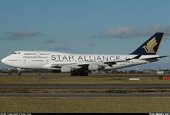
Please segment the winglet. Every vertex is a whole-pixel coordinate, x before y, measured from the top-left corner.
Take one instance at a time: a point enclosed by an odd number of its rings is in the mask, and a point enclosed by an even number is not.
[[[162,40],[163,36],[164,33],[160,32],[155,33],[152,37],[151,37],[144,43],[133,52],[130,54],[141,55],[155,55],[156,54]]]

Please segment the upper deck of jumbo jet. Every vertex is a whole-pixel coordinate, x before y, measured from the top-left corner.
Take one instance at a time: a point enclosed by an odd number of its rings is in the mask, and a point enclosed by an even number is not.
[[[78,56],[83,55],[87,56],[88,55],[97,55],[95,56],[101,55],[99,56],[105,55],[109,55],[110,56],[114,54],[101,54],[93,53],[95,54],[81,53],[82,54],[74,53],[70,53],[55,51],[39,51],[35,50],[33,51],[15,51],[11,54],[15,54],[30,55],[73,55]],[[128,55],[124,55],[116,54],[122,56],[126,56]],[[133,55],[132,56],[133,58]]]
[[[16,54],[29,55],[37,55],[37,54],[42,55],[46,55],[57,54],[55,53],[60,54],[62,54],[60,55],[65,54],[71,54],[69,53],[60,52],[56,51],[58,52],[54,51],[38,51],[34,50],[36,51],[15,51],[11,54]]]

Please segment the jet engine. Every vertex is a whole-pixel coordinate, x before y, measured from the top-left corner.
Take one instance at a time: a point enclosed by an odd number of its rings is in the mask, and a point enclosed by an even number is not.
[[[61,68],[61,72],[71,72],[71,68],[66,66],[62,67]]]
[[[88,66],[88,70],[95,71],[96,70],[100,70],[104,69],[104,66],[96,64],[91,64]]]

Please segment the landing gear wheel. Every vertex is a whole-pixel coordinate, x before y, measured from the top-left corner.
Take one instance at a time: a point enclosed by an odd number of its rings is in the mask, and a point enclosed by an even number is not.
[[[23,72],[19,71],[18,72],[18,76],[21,76],[21,73]]]
[[[80,71],[73,71],[75,72],[71,72],[71,76],[88,76],[88,72]]]

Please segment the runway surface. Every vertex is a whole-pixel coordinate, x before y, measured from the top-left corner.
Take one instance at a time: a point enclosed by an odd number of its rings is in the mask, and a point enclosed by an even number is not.
[[[162,89],[163,88],[168,88],[166,89],[170,88],[170,84],[0,84],[0,88],[22,88],[26,89],[24,88],[32,89],[36,88],[37,90],[37,88],[46,89],[53,89],[51,88],[56,89],[113,89],[130,88],[145,88],[149,89],[153,88],[157,89],[156,88]]]
[[[0,90],[3,89],[43,89],[83,89],[170,89],[170,84],[0,84]],[[57,98],[79,98],[86,98],[105,97],[170,97],[170,92],[140,92],[122,93],[124,92],[120,93],[93,93],[95,92],[88,93],[90,92],[84,93],[68,93],[70,92],[64,93],[24,93],[15,93],[11,92],[13,93],[0,93],[0,97],[27,97],[32,98],[30,97],[34,97]]]
[[[41,98],[39,97],[44,98],[99,98],[99,97],[103,98],[110,97],[108,98],[115,97],[170,97],[170,93],[0,93],[0,97],[18,97],[18,98],[22,97],[37,98]]]

